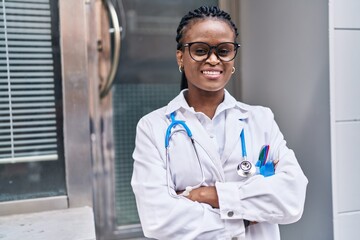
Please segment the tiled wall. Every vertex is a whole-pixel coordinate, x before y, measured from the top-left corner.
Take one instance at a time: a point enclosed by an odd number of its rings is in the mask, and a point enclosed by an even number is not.
[[[358,237],[358,225],[360,221],[360,178],[359,170],[360,168],[360,159],[359,155],[360,145],[360,43],[360,1],[356,0],[332,0],[330,4],[330,49],[331,93],[332,159],[333,201],[334,213],[334,226],[335,240],[340,240],[354,239]]]

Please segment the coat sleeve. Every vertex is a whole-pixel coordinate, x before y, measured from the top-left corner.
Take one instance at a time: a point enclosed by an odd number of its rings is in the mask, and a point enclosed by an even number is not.
[[[165,133],[159,128],[154,129],[153,123],[155,119],[150,120],[145,117],[139,121],[137,129],[134,154],[133,152],[134,164],[131,184],[136,198],[136,202],[143,231],[146,237],[161,239],[226,239],[244,234],[244,229],[243,220],[225,220],[220,218],[219,209],[213,209],[210,205],[192,201],[184,197],[176,198],[170,196],[168,192],[166,173],[165,149],[164,145]],[[162,124],[157,121],[157,126]],[[154,131],[161,130],[156,133]]]
[[[262,121],[270,121],[271,124],[269,129],[261,130],[264,132],[259,134],[268,134],[270,137],[270,146],[278,156],[272,156],[272,159],[279,157],[279,161],[274,175],[269,177],[264,177],[261,175],[256,175],[243,182],[217,182],[216,186],[219,198],[220,210],[221,217],[224,219],[232,218],[245,219],[252,221],[273,223],[276,224],[287,224],[295,222],[301,218],[303,212],[307,185],[308,181],[298,163],[293,151],[288,148],[284,139],[274,119],[272,112],[268,109],[265,109],[265,117]],[[232,214],[227,214],[232,211]]]

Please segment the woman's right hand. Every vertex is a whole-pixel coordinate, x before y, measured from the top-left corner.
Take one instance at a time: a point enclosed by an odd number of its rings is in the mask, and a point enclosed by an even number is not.
[[[203,186],[205,187],[201,187],[194,189],[193,189],[189,192],[188,196],[183,196],[193,201],[196,201],[201,203],[205,203],[210,205],[214,208],[219,208],[219,202],[217,193],[216,188],[215,186]],[[185,191],[177,191],[178,196],[179,195],[183,193]]]

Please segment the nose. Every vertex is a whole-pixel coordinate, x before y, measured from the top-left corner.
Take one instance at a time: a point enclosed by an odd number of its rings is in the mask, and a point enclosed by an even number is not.
[[[212,65],[215,65],[219,63],[220,61],[220,60],[216,53],[215,49],[211,49],[213,50],[210,50],[210,55],[206,61]]]

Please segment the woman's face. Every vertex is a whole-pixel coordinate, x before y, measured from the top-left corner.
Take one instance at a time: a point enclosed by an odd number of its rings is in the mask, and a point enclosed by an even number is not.
[[[198,91],[215,92],[224,89],[232,74],[232,69],[234,65],[234,60],[227,62],[223,62],[218,58],[213,49],[208,59],[202,62],[198,62],[192,59],[189,53],[189,47],[185,47],[183,51],[179,50],[177,52],[177,61],[180,67],[182,65],[188,82],[189,91],[197,90]],[[189,23],[191,24],[185,32],[182,42],[184,44],[194,42],[203,42],[207,43],[211,46],[214,46],[224,42],[234,42],[235,34],[232,28],[224,21],[216,19],[205,19],[203,20],[199,20],[194,23]]]

